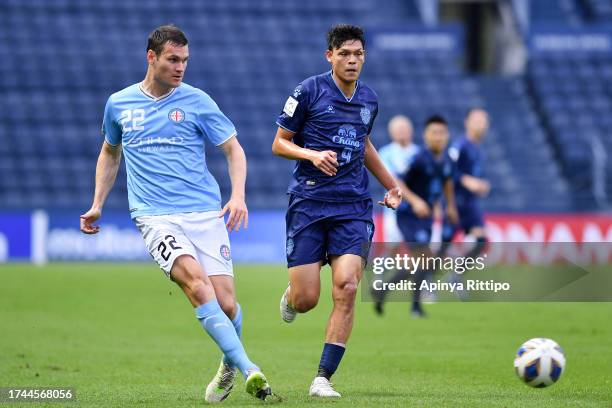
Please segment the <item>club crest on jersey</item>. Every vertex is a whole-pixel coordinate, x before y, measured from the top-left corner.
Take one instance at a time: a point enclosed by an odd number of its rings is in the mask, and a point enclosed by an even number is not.
[[[227,261],[229,261],[231,258],[231,252],[229,246],[224,244],[225,245],[221,245],[220,250],[220,255]]]
[[[179,108],[174,108],[172,109],[171,109],[168,115],[168,117],[172,122],[179,123],[183,122],[185,119],[185,114],[183,110]]]
[[[291,255],[293,253],[294,247],[294,242],[292,238],[288,238],[286,242],[286,253],[287,255]]]
[[[366,107],[362,108],[361,107],[360,114],[361,118],[363,123],[367,126],[370,121],[371,117],[371,113],[369,109]]]

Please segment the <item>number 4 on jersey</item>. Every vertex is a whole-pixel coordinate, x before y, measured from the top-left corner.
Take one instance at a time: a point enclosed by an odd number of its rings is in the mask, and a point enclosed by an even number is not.
[[[341,153],[341,157],[343,160],[344,161],[339,164],[341,166],[347,164],[351,159],[353,150],[350,148],[344,148],[342,152]]]

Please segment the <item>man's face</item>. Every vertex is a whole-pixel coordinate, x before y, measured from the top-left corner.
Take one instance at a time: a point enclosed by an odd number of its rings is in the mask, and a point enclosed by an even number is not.
[[[355,82],[358,78],[365,60],[365,51],[360,40],[347,40],[340,47],[335,49],[326,51],[326,58],[331,63],[333,72],[335,73],[338,78],[344,82]]]
[[[148,50],[147,58],[149,65],[152,67],[155,81],[161,85],[175,88],[181,84],[187,66],[187,62],[189,55],[187,45],[181,46],[168,42],[165,43],[162,51],[158,58],[152,50]]]
[[[466,120],[465,124],[467,133],[468,133],[478,141],[482,139],[486,133],[489,127],[489,122],[488,115],[486,111],[479,109],[471,111]]]
[[[426,127],[425,132],[424,138],[427,145],[430,150],[436,155],[442,153],[446,147],[448,143],[449,138],[449,134],[447,126],[443,124],[439,123],[431,123]]]
[[[389,132],[392,140],[402,146],[405,146],[412,143],[413,129],[412,124],[408,120],[402,119],[398,119],[393,122],[389,127]]]

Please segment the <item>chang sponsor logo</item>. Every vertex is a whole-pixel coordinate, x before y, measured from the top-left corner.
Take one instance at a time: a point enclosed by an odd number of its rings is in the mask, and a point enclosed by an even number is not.
[[[333,136],[332,141],[335,143],[356,148],[361,148],[361,143],[356,139],[357,135],[357,131],[352,125],[348,124],[343,124],[338,130],[337,136]]]

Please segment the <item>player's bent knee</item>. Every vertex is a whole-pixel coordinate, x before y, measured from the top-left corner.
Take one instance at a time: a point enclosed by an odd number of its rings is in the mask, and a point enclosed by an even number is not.
[[[209,281],[204,279],[203,276],[196,276],[188,282],[182,287],[193,304],[202,304],[212,300],[216,299],[214,289]]]
[[[348,281],[350,282],[343,282],[339,284],[335,285],[333,292],[334,297],[334,301],[341,302],[345,302],[353,304],[357,294],[358,286],[357,282]]]
[[[294,297],[292,300],[291,305],[296,311],[300,313],[304,313],[315,308],[318,303],[318,296],[310,295],[306,295],[308,296],[304,296]]]
[[[218,298],[218,301],[223,312],[231,319],[233,319],[237,310],[237,305],[234,299],[233,298],[229,299]]]

